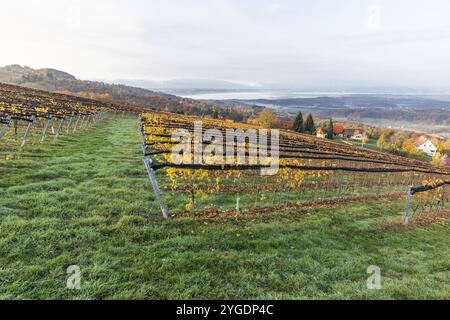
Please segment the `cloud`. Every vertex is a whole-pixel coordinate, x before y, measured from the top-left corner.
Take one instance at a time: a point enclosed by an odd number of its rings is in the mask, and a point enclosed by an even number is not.
[[[272,3],[271,3],[263,7],[262,10],[265,13],[271,15],[275,14],[280,13],[281,7],[280,3],[274,3],[276,2]]]
[[[450,4],[443,0],[431,0],[426,3],[418,0],[379,1],[359,0],[334,1],[326,0],[318,2],[294,0],[211,0],[131,1],[82,0],[75,2],[67,0],[42,0],[38,2],[30,0],[3,0],[0,5],[0,37],[8,50],[0,50],[0,64],[20,63],[36,67],[53,67],[65,70],[83,78],[140,78],[144,79],[199,78],[224,79],[247,82],[288,82],[294,84],[312,83],[319,86],[329,83],[421,83],[426,82],[450,84],[449,62],[450,46],[450,30],[447,14]]]
[[[382,28],[382,11],[379,5],[373,5],[368,8],[368,12],[367,27],[369,31],[376,32],[381,30]]]

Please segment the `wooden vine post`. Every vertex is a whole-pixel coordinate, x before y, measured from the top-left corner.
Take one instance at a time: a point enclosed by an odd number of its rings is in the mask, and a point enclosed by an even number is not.
[[[75,133],[77,129],[78,124],[80,119],[80,115],[78,115],[77,118],[73,131],[73,133]]]
[[[407,190],[406,202],[405,207],[404,217],[403,221],[406,226],[409,222],[410,214],[410,208],[412,193],[412,186],[409,186]]]
[[[45,120],[45,124],[42,136],[40,142],[40,143],[44,143],[47,133],[49,126],[52,121],[52,116],[50,116]]]
[[[160,191],[157,180],[156,179],[154,171],[152,167],[152,159],[148,156],[147,155],[144,159],[144,163],[147,170],[150,181],[161,210],[164,219],[168,219],[168,213],[161,196]]]
[[[60,131],[65,120],[65,119],[63,116],[60,120],[60,122],[57,129],[55,136],[55,140],[57,140],[59,136],[60,132]]]
[[[27,141],[28,136],[33,125],[35,121],[36,117],[34,114],[30,120],[28,125],[20,147],[20,152],[23,152],[24,150],[25,145]]]
[[[239,213],[240,213],[240,199],[239,194],[237,194],[236,199],[236,212]]]
[[[151,158],[148,154],[147,146],[145,144],[146,139],[145,136],[141,116],[139,116],[139,130],[142,136],[143,142],[142,148],[144,155],[144,164],[146,168],[155,196],[158,202],[164,219],[168,219],[168,211],[163,202],[160,191],[159,186],[155,174],[155,172],[152,166],[153,162]]]
[[[70,129],[73,121],[73,116],[74,118],[73,112],[72,115],[70,117],[69,122],[68,124],[66,133],[68,134],[70,133]]]
[[[10,120],[11,122],[11,117],[9,116],[5,119],[5,123],[4,121],[2,128],[0,132],[0,140],[1,140],[6,132],[6,131],[9,126]]]

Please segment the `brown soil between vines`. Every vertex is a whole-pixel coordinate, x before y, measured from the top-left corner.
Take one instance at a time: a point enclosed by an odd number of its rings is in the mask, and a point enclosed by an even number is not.
[[[446,225],[448,220],[450,217],[450,209],[445,209],[437,213],[433,212],[429,212],[423,213],[415,217],[414,216],[406,226],[401,218],[394,221],[385,222],[380,225],[380,228],[384,230],[398,232],[404,232],[419,228],[423,228],[425,229],[435,225]]]
[[[277,212],[284,212],[288,210],[292,210],[291,215],[306,215],[305,209],[313,209],[332,208],[349,204],[361,203],[365,203],[369,201],[386,200],[398,199],[405,196],[404,191],[395,193],[379,195],[368,195],[352,197],[318,200],[294,204],[285,205],[278,207],[254,208],[244,210],[238,213],[234,210],[220,210],[187,211],[171,214],[170,217],[173,218],[192,217],[198,220],[223,219],[223,220],[245,218],[253,218],[269,216]]]

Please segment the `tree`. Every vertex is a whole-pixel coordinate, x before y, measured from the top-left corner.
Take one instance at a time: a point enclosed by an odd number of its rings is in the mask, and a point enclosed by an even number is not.
[[[411,135],[404,132],[386,129],[382,129],[377,143],[378,147],[390,153],[408,157],[411,158],[422,160],[424,159],[424,153],[418,150],[415,145],[415,138],[411,137]]]
[[[410,138],[403,142],[402,148],[405,153],[408,154],[413,154],[418,153],[417,149],[415,146],[414,139]]]
[[[361,141],[361,146],[364,147],[364,146],[367,142],[368,141],[368,137],[366,133],[364,133]]]
[[[327,138],[329,139],[333,139],[333,120],[330,118],[329,122],[326,124],[325,129],[327,132]]]
[[[436,146],[438,152],[442,154],[450,154],[450,140],[445,140],[436,138],[432,137],[434,138],[431,138],[431,142]]]
[[[258,124],[265,128],[279,128],[280,124],[280,121],[276,115],[275,115],[271,109],[265,108],[260,114],[257,119],[256,118]]]
[[[301,112],[298,112],[298,113],[294,121],[292,129],[293,130],[297,132],[304,132],[304,129],[303,116]]]
[[[438,165],[436,166],[442,165],[443,161],[448,158],[448,156],[439,152],[437,152],[433,158],[431,163],[434,165]]]
[[[311,113],[310,113],[307,118],[305,122],[304,129],[306,133],[313,134],[315,133],[315,126],[313,118]]]
[[[394,130],[388,129],[383,129],[377,142],[377,146],[381,148],[382,150],[386,150],[394,154],[401,154],[402,150],[403,143],[408,139],[408,137],[406,133],[400,132]]]
[[[443,145],[442,149],[444,153],[449,153],[450,155],[450,140],[448,140],[444,142]]]
[[[377,143],[377,145],[380,149],[382,151],[385,149],[390,150],[391,145],[389,141],[391,136],[394,134],[393,130],[386,129],[382,129],[379,137]]]
[[[219,118],[218,111],[216,106],[214,106],[213,113],[212,112],[212,117],[213,119],[217,119]]]

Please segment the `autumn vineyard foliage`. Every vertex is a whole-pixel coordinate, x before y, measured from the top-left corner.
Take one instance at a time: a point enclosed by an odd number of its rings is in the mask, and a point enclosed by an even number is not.
[[[98,101],[87,99],[77,97],[63,94],[53,93],[10,85],[0,84],[0,118],[5,119],[9,116],[14,119],[22,117],[24,119],[33,115],[37,117],[54,117],[58,118],[76,115],[89,115],[108,110],[111,111],[118,108],[111,104],[102,103]]]
[[[219,212],[255,212],[262,209],[278,210],[307,204],[324,202],[334,199],[346,199],[354,202],[366,197],[404,196],[407,186],[425,185],[430,187],[430,192],[424,192],[417,196],[416,208],[431,209],[447,205],[445,185],[449,174],[448,168],[434,166],[428,163],[360,148],[355,148],[341,143],[316,138],[309,135],[280,130],[279,145],[279,172],[273,176],[261,176],[259,169],[265,166],[248,163],[228,162],[216,165],[204,156],[201,163],[194,164],[192,157],[199,151],[192,148],[188,161],[181,162],[170,153],[177,141],[171,137],[177,129],[187,129],[190,133],[194,132],[195,122],[201,121],[202,133],[209,129],[218,129],[225,136],[228,129],[240,130],[259,129],[255,126],[231,121],[196,117],[167,113],[144,113],[141,118],[145,155],[152,158],[153,167],[158,173],[162,191],[169,197],[185,197],[185,207],[171,208],[172,217],[193,213],[197,216],[212,214]],[[247,155],[254,146],[246,139],[243,147]],[[193,133],[190,145],[195,146]],[[441,183],[445,184],[443,188],[434,188]],[[225,143],[220,149],[226,150]],[[235,146],[236,155],[239,146]]]
[[[348,299],[449,298],[448,263],[449,169],[428,163],[373,151],[290,131],[279,130],[279,171],[274,175],[260,175],[273,161],[270,145],[266,161],[255,163],[247,159],[243,163],[233,157],[240,151],[247,155],[256,150],[250,139],[232,149],[232,159],[220,165],[213,161],[218,154],[202,155],[200,164],[192,160],[199,155],[196,149],[183,162],[171,152],[181,141],[171,138],[177,128],[192,133],[200,120],[203,133],[213,128],[225,135],[228,130],[258,130],[258,126],[225,120],[133,108],[72,96],[0,84],[0,263],[1,267],[0,299],[209,299],[319,298]],[[367,265],[381,265],[383,272],[383,290],[366,290]],[[79,263],[83,271],[82,290],[68,290],[66,267]],[[406,226],[402,220],[409,193],[411,222]],[[225,147],[216,140],[204,143],[202,152],[212,146]],[[161,218],[162,204],[167,210],[168,220]],[[268,142],[277,137],[267,131]]]
[[[275,138],[269,130],[253,125],[226,120],[176,114],[160,111],[153,111],[140,114],[140,130],[144,139],[144,155],[152,159],[152,169],[156,171],[163,203],[174,197],[180,200],[175,205],[169,204],[169,210],[173,218],[187,213],[198,215],[214,212],[255,212],[262,209],[276,210],[336,199],[355,201],[369,197],[401,196],[408,186],[425,186],[428,192],[417,192],[412,210],[417,213],[423,209],[430,210],[447,205],[446,185],[450,171],[446,168],[434,166],[429,163],[365,149],[352,147],[338,142],[316,138],[309,135],[280,130],[278,139],[279,169],[275,175],[261,175],[261,170],[271,165],[272,157],[270,143]],[[59,135],[75,133],[77,129],[87,128],[108,115],[138,114],[141,110],[63,94],[59,94],[1,84],[0,89],[0,109],[1,131],[0,142],[6,150],[15,150],[19,147],[39,148],[48,136],[56,139]],[[195,124],[201,120],[201,134],[215,128],[225,139],[228,130],[264,130],[269,146],[268,154],[257,163],[252,162],[248,156],[244,162],[237,162],[238,149],[247,156],[259,148],[249,139],[244,139],[243,144],[233,147],[233,157],[218,165],[215,150],[206,157],[201,153],[205,150],[191,150],[190,159],[175,159],[170,150],[178,143],[172,136],[178,128],[194,133]],[[220,147],[224,153],[227,147],[224,141],[206,143],[203,148]],[[192,161],[200,153],[201,162]],[[189,137],[194,147],[195,134]]]
[[[17,144],[21,144],[20,150],[23,151],[24,146],[31,147],[42,144],[48,136],[46,135],[51,135],[55,138],[63,134],[71,134],[92,125],[97,121],[105,117],[107,113],[116,113],[133,112],[133,108],[120,106],[74,96],[43,91],[4,84],[0,84],[0,141],[9,146],[9,149],[17,148]]]

